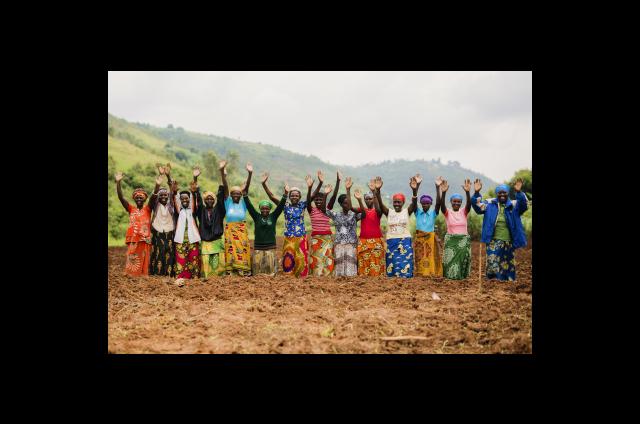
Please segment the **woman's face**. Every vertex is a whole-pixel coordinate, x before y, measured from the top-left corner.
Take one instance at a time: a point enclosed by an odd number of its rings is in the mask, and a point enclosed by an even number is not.
[[[158,200],[160,204],[165,205],[167,204],[168,200],[169,197],[167,192],[163,191],[158,196]]]
[[[374,205],[373,204],[373,196],[367,194],[367,195],[364,196],[364,200],[367,208],[371,209]]]
[[[189,204],[189,195],[185,194],[181,194],[180,197],[181,204],[183,208],[188,208]]]
[[[136,194],[134,198],[134,202],[135,202],[137,207],[140,208],[142,208],[145,202],[145,196],[142,194]]]
[[[422,202],[421,200],[421,205],[424,212],[426,212],[430,209],[431,203],[432,202],[426,201]]]
[[[209,195],[210,196],[205,197],[204,202],[206,206],[207,209],[212,209],[214,205],[215,201],[214,197]]]
[[[290,191],[289,197],[291,204],[294,205],[298,204],[299,201],[301,196],[299,191],[292,191],[291,193]]]
[[[320,208],[324,200],[324,193],[318,193],[318,195],[314,198],[314,202],[316,206],[316,207]]]
[[[404,204],[404,201],[403,201],[399,199],[393,199],[393,205],[394,209],[396,212],[400,212],[401,211]]]
[[[264,205],[260,207],[260,212],[262,217],[266,217],[265,218],[269,216],[271,208],[268,206],[264,206]]]
[[[498,201],[501,203],[506,203],[508,199],[508,192],[506,191],[501,191],[497,193],[497,195]]]
[[[239,191],[232,191],[230,194],[231,197],[233,202],[235,203],[239,203],[241,196],[242,198],[242,193]]]
[[[458,211],[460,208],[463,200],[456,198],[452,200],[451,199],[452,208],[454,211]]]

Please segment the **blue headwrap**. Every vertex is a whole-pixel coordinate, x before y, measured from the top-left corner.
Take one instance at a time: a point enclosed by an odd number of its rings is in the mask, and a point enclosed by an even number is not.
[[[505,184],[501,184],[497,186],[495,190],[496,196],[500,191],[504,191],[508,193],[510,188],[509,187],[509,186]]]
[[[460,199],[462,201],[463,198],[462,197],[460,194],[454,193],[456,194],[451,195],[450,200],[451,201],[455,199]]]

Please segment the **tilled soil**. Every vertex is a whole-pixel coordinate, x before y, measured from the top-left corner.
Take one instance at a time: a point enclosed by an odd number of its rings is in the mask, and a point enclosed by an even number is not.
[[[310,277],[297,279],[281,276],[229,277],[189,280],[184,287],[175,286],[170,277],[150,277],[134,278],[124,275],[125,247],[109,248],[108,348],[110,353],[532,353],[531,247],[516,250],[518,282],[508,283],[478,279],[478,250],[481,245],[474,242],[472,275],[467,280],[374,278],[355,277],[341,278]],[[413,340],[382,340],[382,337],[420,336]],[[433,299],[434,292],[441,300]]]

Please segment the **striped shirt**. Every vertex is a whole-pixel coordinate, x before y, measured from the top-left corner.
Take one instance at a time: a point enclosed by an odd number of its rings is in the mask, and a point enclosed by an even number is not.
[[[330,235],[332,234],[330,222],[330,218],[326,215],[322,213],[320,209],[312,206],[310,217],[311,224],[312,228],[312,235]]]

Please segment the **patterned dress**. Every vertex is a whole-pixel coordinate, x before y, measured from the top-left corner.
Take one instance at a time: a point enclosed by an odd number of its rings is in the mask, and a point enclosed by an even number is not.
[[[369,209],[365,209],[361,224],[361,232],[357,247],[358,269],[358,275],[375,276],[385,275],[385,246],[380,227],[380,218],[374,208]]]
[[[330,218],[318,208],[312,206],[310,217],[312,228],[310,243],[309,259],[310,265],[310,273],[315,276],[327,276],[332,275],[334,269],[333,238],[330,223]]]
[[[400,212],[396,212],[393,208],[389,208],[388,217],[387,242],[386,253],[387,277],[394,277],[413,278],[414,262],[412,240],[410,232],[408,230],[408,225],[409,217],[407,208],[402,209]]]
[[[149,205],[144,205],[141,210],[135,205],[129,204],[129,227],[127,231],[125,241],[128,247],[126,259],[125,272],[132,276],[148,275],[149,270],[151,247],[151,236],[150,232],[151,210]]]
[[[358,239],[356,233],[357,222],[362,216],[361,212],[355,213],[350,210],[345,214],[342,210],[335,212],[331,210],[326,210],[326,214],[333,220],[336,230],[334,241],[334,255],[335,261],[334,276],[353,276],[357,275],[357,249]]]
[[[308,274],[308,257],[307,259],[308,245],[304,221],[304,212],[306,209],[306,201],[300,201],[295,205],[288,204],[284,208],[285,223],[282,270],[284,274],[297,277],[306,277]]]

